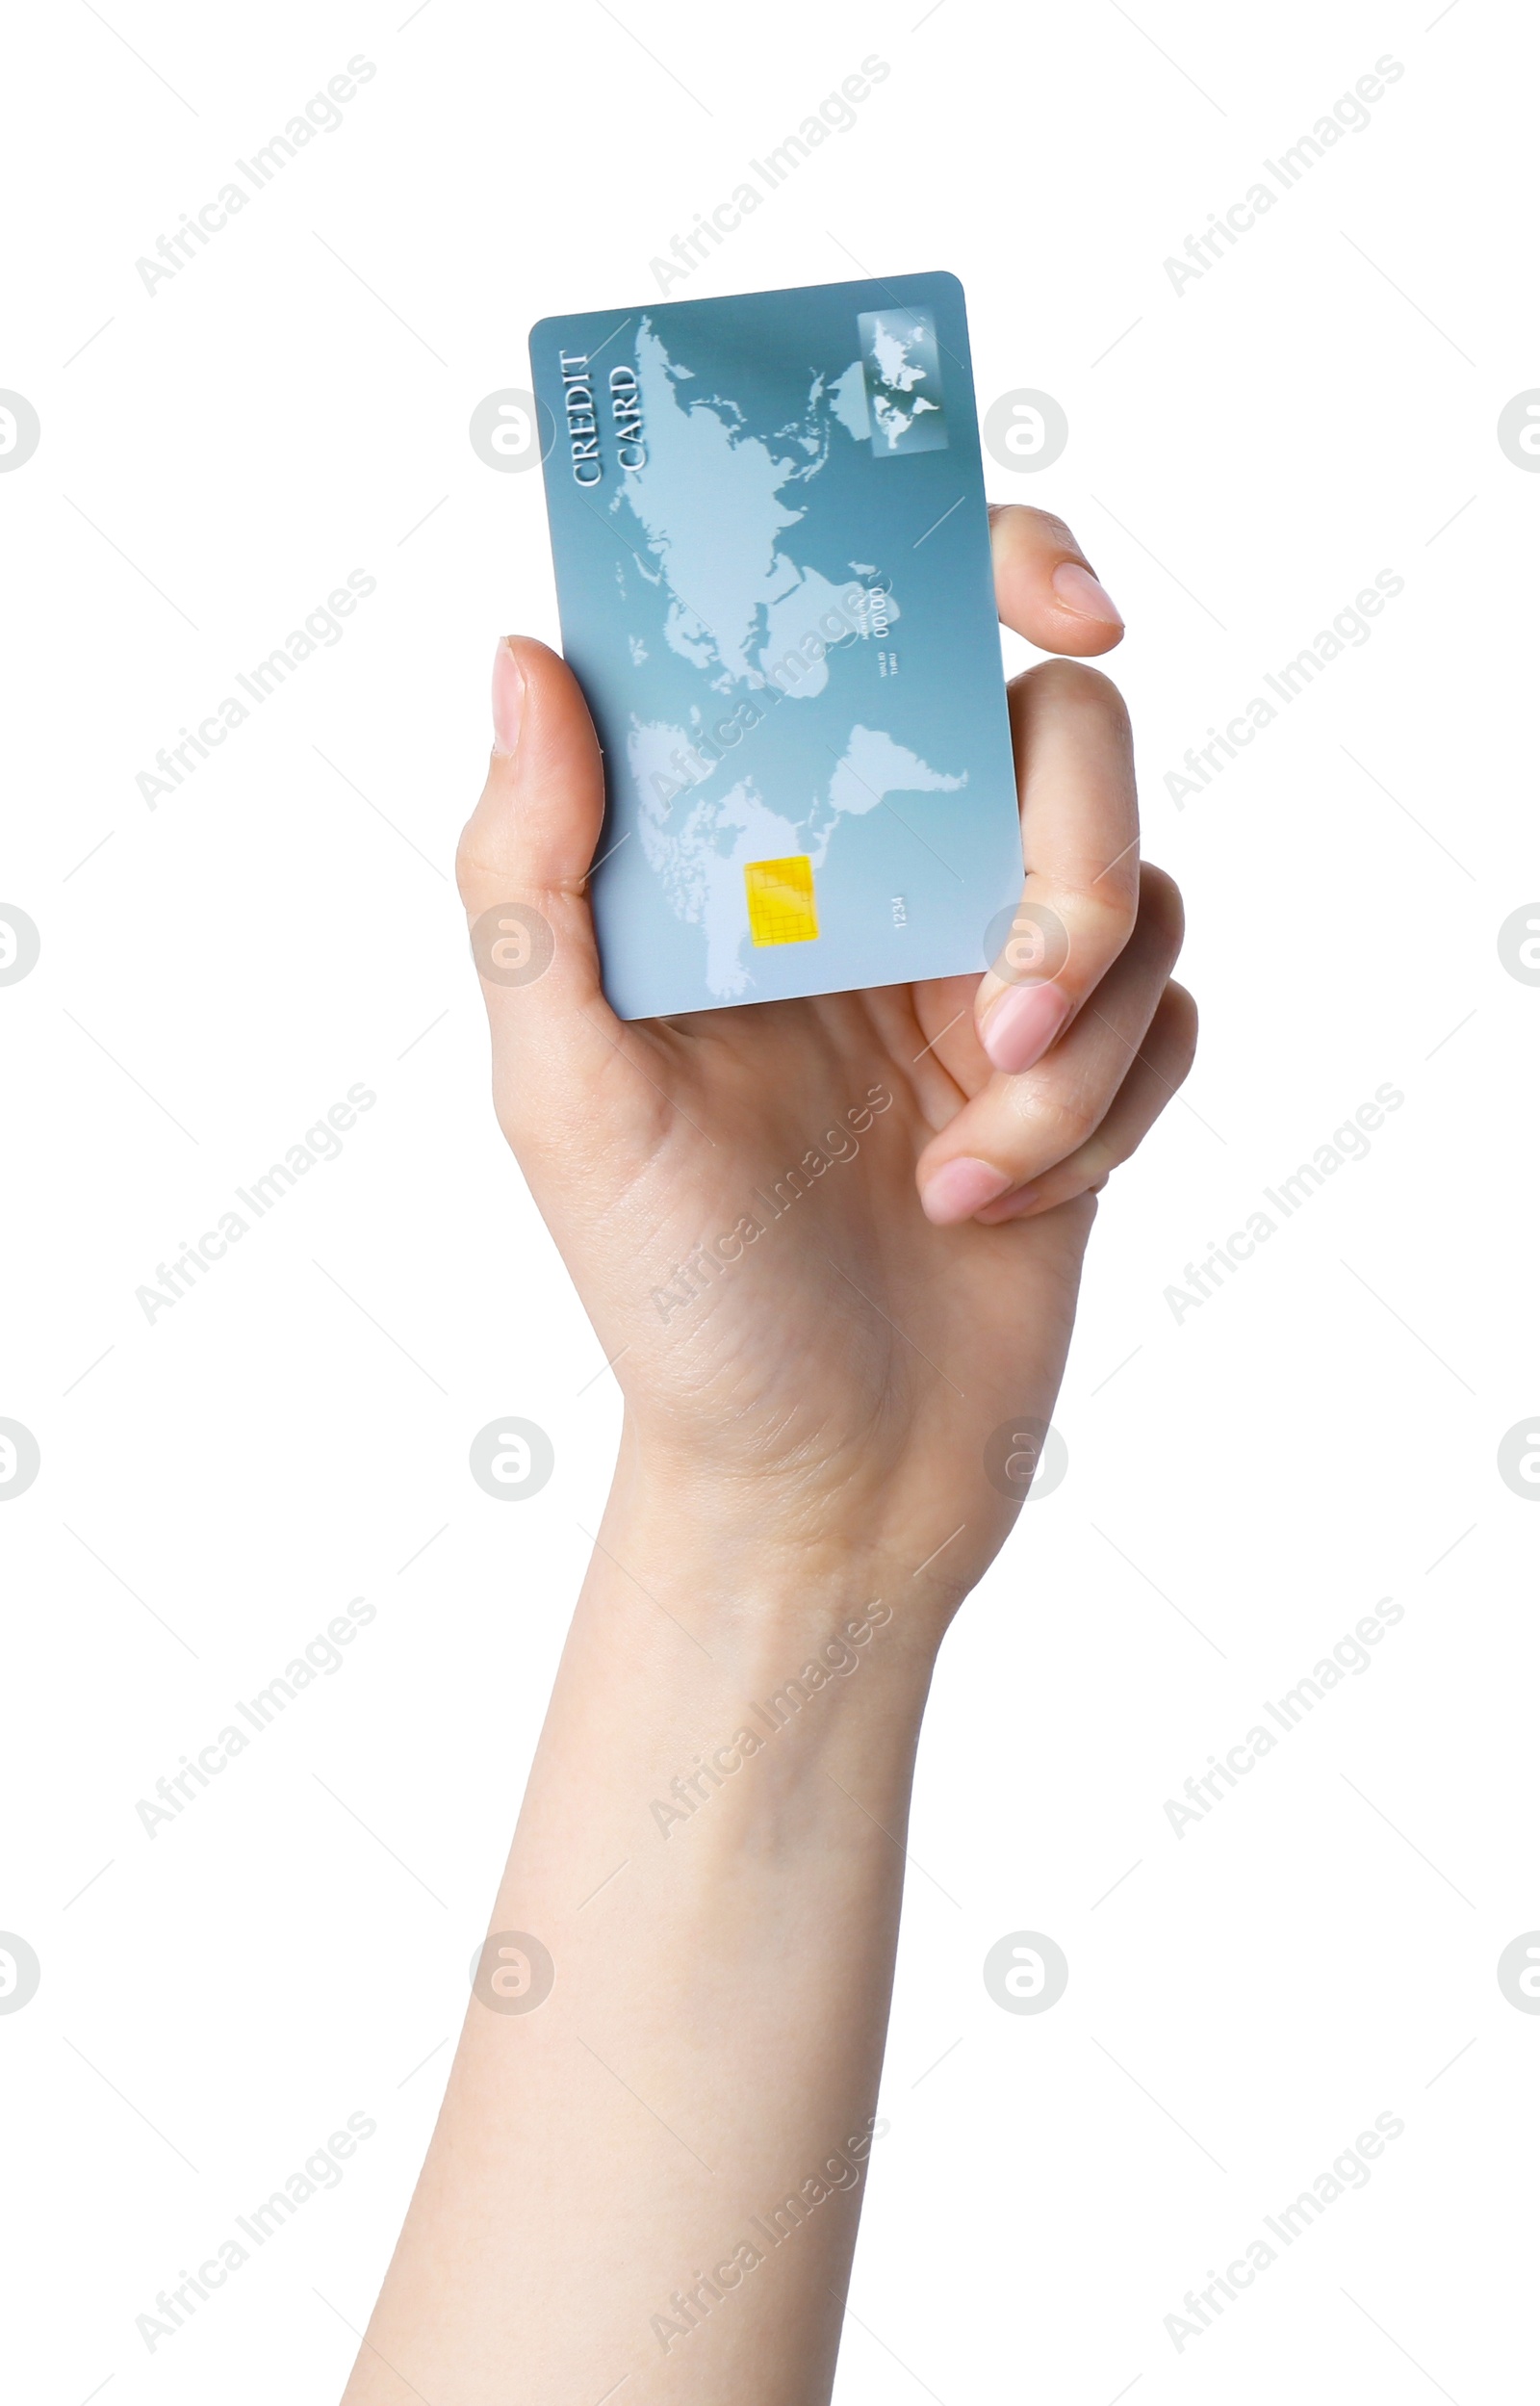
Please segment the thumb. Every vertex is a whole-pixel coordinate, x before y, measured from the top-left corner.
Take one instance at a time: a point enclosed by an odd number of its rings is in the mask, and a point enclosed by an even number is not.
[[[491,684],[495,739],[485,786],[460,840],[456,863],[458,887],[470,920],[472,948],[489,1012],[500,1110],[519,1092],[555,1077],[577,1101],[624,1035],[603,998],[586,883],[603,818],[603,760],[578,683],[563,660],[537,639],[514,636],[499,642]]]

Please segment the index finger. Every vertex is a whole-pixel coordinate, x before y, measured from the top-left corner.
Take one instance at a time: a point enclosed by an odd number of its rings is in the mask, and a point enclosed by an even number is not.
[[[1131,737],[1122,698],[1107,679],[1092,667],[1048,660],[1013,681],[1009,693],[1020,793],[1026,889],[1011,923],[990,929],[994,957],[974,996],[975,1021],[984,1051],[996,1071],[1024,1073],[1062,1033],[1123,947],[1134,926],[1139,895],[1139,819]]]
[[[1054,515],[1020,504],[990,506],[989,515],[997,604],[1001,622],[1041,649],[1082,658],[1111,650],[1125,631],[1119,611],[1100,583],[1071,530]]]

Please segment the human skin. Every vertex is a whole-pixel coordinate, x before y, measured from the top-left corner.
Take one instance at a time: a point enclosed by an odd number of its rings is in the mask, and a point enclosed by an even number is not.
[[[623,2387],[626,2406],[812,2406],[830,2393],[870,2146],[896,1944],[911,1769],[935,1655],[951,1617],[1006,1539],[1018,1505],[985,1471],[990,1436],[1049,1420],[1062,1374],[1096,1190],[1143,1137],[1192,1062],[1194,1005],[1170,979],[1182,920],[1171,881],[1139,864],[1131,743],[1116,688],[1072,657],[1044,660],[1010,686],[1029,902],[1065,928],[1068,954],[1048,986],[984,975],[622,1024],[603,1002],[585,887],[603,812],[601,756],[576,680],[544,645],[518,637],[498,646],[490,772],[459,848],[459,885],[473,926],[510,903],[541,914],[555,939],[551,966],[527,984],[486,982],[496,1111],[622,1386],[626,1409],[613,1488],[566,1646],[489,1931],[533,1934],[555,1969],[537,2008],[500,2012],[473,1996],[434,2138],[346,2393],[347,2406],[595,2405]],[[991,513],[1000,617],[1042,650],[1084,657],[1111,649],[1123,629],[1066,528],[1036,510]],[[830,1164],[778,1218],[761,1203],[811,1151]]]

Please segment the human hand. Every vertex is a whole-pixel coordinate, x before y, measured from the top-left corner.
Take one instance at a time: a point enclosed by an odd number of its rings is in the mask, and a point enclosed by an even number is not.
[[[488,2010],[478,1979],[434,2141],[348,2389],[349,2406],[504,2395],[513,2361],[538,2394],[789,2404],[830,2395],[878,2092],[898,1927],[911,1781],[937,1644],[952,1610],[999,1545],[1014,1507],[985,1470],[989,1436],[1047,1420],[1062,1372],[1094,1190],[1150,1125],[1192,1057],[1193,1007],[1168,978],[1180,935],[1175,889],[1156,871],[1139,879],[1128,729],[1113,686],[1065,659],[1039,665],[1011,687],[1031,911],[1067,941],[1047,983],[972,976],[622,1025],[603,1002],[585,888],[603,810],[600,752],[577,682],[541,644],[500,645],[493,685],[497,748],[458,862],[491,1020],[496,1107],[626,1395],[616,1487],[571,1626],[490,1928],[504,1953],[539,1948],[552,1975],[538,2012]],[[993,526],[1001,616],[1040,645],[1091,654],[1120,634],[1058,522],[1013,508]],[[554,944],[540,973],[504,984],[491,944],[539,914]]]
[[[494,674],[496,749],[458,854],[459,888],[474,926],[509,903],[539,912],[554,939],[550,967],[525,985],[482,981],[491,1023],[495,1107],[622,1386],[627,1412],[618,1481],[654,1515],[681,1511],[750,1541],[915,1565],[957,1531],[937,1572],[940,1610],[971,1587],[1003,1539],[1014,1508],[985,1477],[984,1447],[1003,1422],[1045,1425],[1060,1385],[1095,1191],[1142,1138],[1191,1066],[1194,1006],[1169,975],[1181,940],[1180,900],[1168,876],[1141,867],[1127,713],[1107,679],[1066,660],[1049,660],[1012,681],[1009,690],[1033,923],[1065,932],[1046,982],[986,974],[622,1023],[604,1002],[585,885],[604,810],[600,750],[577,680],[545,645],[516,637],[499,645]],[[990,513],[1001,620],[1042,648],[1082,655],[1110,649],[1123,631],[1065,528],[1043,513],[1014,506]]]

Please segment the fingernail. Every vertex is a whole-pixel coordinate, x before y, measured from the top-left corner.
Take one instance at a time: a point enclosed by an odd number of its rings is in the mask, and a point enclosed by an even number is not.
[[[985,1022],[980,1038],[988,1058],[996,1069],[1008,1074],[1018,1074],[1032,1068],[1053,1042],[1068,1014],[1071,998],[1056,985],[1049,982],[1015,986],[1006,992]]]
[[[498,644],[492,682],[492,711],[495,733],[494,753],[504,756],[511,755],[516,747],[524,707],[526,684],[522,668],[507,637]]]
[[[1118,627],[1124,624],[1120,613],[1110,596],[1090,570],[1077,562],[1065,561],[1054,570],[1051,582],[1063,608],[1077,615]]]
[[[964,1155],[945,1163],[927,1182],[921,1194],[922,1208],[932,1223],[945,1227],[967,1219],[983,1205],[994,1200],[1012,1185],[1011,1177],[985,1161]]]

